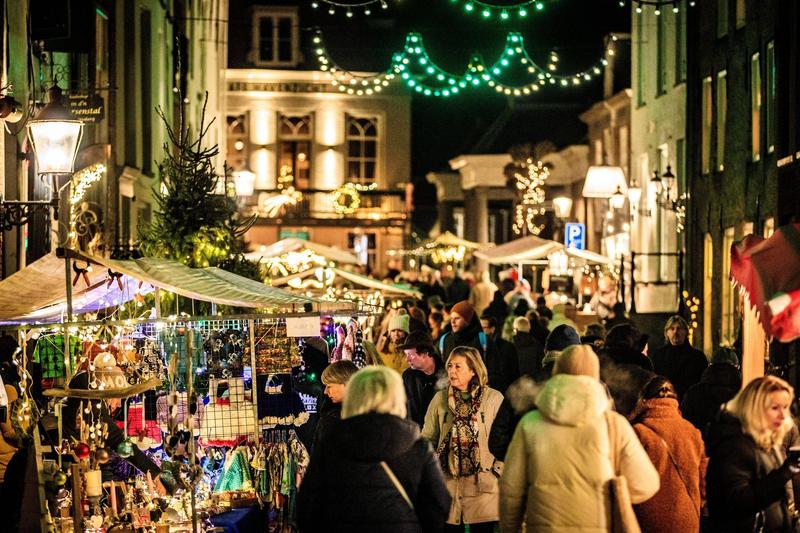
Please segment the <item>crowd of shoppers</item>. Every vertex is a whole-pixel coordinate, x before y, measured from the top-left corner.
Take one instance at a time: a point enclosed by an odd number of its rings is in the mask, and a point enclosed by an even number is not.
[[[346,361],[334,363],[321,375],[329,401],[321,413],[310,464],[298,498],[299,531],[351,531],[590,532],[613,531],[611,479],[624,477],[638,526],[646,533],[712,532],[796,532],[793,482],[800,486],[800,450],[789,452],[800,440],[789,410],[795,391],[778,377],[757,378],[743,387],[738,357],[730,348],[717,351],[708,363],[704,354],[690,345],[688,323],[678,315],[669,318],[663,328],[663,347],[640,330],[621,304],[611,306],[606,320],[577,330],[573,305],[563,302],[550,309],[543,298],[533,300],[528,286],[504,279],[497,286],[482,274],[468,291],[467,276],[458,276],[441,294],[434,276],[426,310],[417,305],[391,312],[377,348],[379,364],[358,371]]]

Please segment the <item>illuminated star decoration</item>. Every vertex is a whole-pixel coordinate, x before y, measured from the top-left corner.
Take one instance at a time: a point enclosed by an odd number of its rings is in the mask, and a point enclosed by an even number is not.
[[[522,196],[515,206],[515,219],[512,227],[515,234],[526,234],[538,235],[545,227],[535,223],[535,217],[544,214],[545,210],[542,206],[545,199],[545,192],[543,187],[549,175],[549,170],[541,161],[535,162],[530,158],[526,160],[527,172],[523,173],[518,172],[514,174],[516,192]]]

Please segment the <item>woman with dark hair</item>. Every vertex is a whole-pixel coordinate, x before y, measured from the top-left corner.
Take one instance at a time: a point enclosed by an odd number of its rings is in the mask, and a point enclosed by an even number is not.
[[[681,416],[675,391],[673,386],[664,376],[654,376],[643,388],[638,405],[633,414],[633,428],[656,469],[661,481],[660,490],[650,499],[634,507],[641,529],[650,533],[672,533],[697,532],[700,528],[701,507],[707,463],[703,441],[700,432]]]

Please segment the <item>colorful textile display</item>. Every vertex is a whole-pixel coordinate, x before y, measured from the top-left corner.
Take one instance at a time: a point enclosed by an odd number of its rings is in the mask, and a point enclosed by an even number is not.
[[[189,416],[190,411],[186,392],[178,392],[160,396],[156,401],[157,424],[160,429],[165,432],[169,432],[169,423],[170,415],[173,416],[176,427],[175,429],[184,431],[188,429],[186,422]],[[198,400],[193,422],[195,433],[201,428],[203,415],[205,407],[202,401]],[[174,408],[170,414],[170,407]]]
[[[274,376],[257,376],[257,390],[264,391],[258,395],[258,415],[261,426],[288,425],[300,426],[307,422],[310,416],[299,393],[292,388],[289,384],[281,385],[279,380],[276,384],[275,379],[281,379]],[[290,376],[286,375],[281,377],[290,380]]]
[[[182,328],[166,329],[161,331],[158,336],[158,341],[166,364],[168,367],[173,357],[178,357],[177,368],[176,384],[179,390],[186,390],[186,371],[190,356],[192,368],[196,369],[205,366],[203,347],[202,335],[200,331],[194,329]],[[192,335],[192,351],[190,355],[188,352],[188,336]]]
[[[33,362],[41,364],[42,368],[42,379],[49,379],[64,378],[66,375],[64,356],[64,347],[65,343],[63,334],[58,333],[50,335],[43,335],[39,337],[33,352]],[[81,343],[78,338],[74,336],[70,336],[70,348],[69,353],[71,366],[74,369],[79,356],[82,350]]]
[[[302,362],[296,342],[286,336],[286,329],[285,324],[278,324],[272,325],[260,324],[255,327],[256,374],[274,374],[291,372],[292,368],[300,366]],[[245,345],[245,357],[250,357],[250,347]]]
[[[215,446],[233,446],[246,440],[248,436],[254,436],[257,432],[256,423],[253,413],[252,402],[245,399],[245,393],[244,382],[242,378],[219,379],[211,378],[209,382],[209,401],[204,413],[200,434],[201,444]]]
[[[205,340],[204,347],[206,353],[209,376],[218,378],[237,377],[242,377],[244,366],[243,362],[245,343],[245,337],[243,331],[232,329],[219,331],[212,331]]]

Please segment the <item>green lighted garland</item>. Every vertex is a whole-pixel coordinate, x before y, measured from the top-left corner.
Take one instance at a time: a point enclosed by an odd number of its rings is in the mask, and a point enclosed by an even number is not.
[[[478,13],[482,19],[489,20],[498,18],[502,21],[511,20],[514,14],[518,19],[523,19],[527,17],[530,9],[536,12],[544,11],[546,0],[525,0],[516,4],[501,6],[496,5],[480,0],[450,0],[451,3],[462,3],[464,12],[468,14]]]
[[[379,92],[391,82],[399,78],[408,88],[422,95],[447,97],[458,94],[464,89],[488,86],[503,94],[511,96],[526,96],[538,91],[544,86],[553,85],[564,87],[581,85],[593,79],[602,73],[602,68],[609,63],[606,57],[614,55],[617,38],[614,34],[606,45],[603,57],[594,65],[582,71],[566,75],[557,73],[558,54],[554,51],[550,52],[548,66],[543,67],[536,63],[527,52],[522,34],[515,32],[508,33],[505,48],[496,62],[488,67],[477,53],[472,56],[464,74],[453,74],[440,67],[430,58],[419,33],[412,32],[407,35],[403,50],[393,54],[390,67],[383,72],[368,75],[355,73],[339,66],[330,58],[323,44],[322,36],[319,31],[313,39],[320,68],[328,74],[332,84],[348,94],[367,95]],[[523,69],[528,81],[522,84],[507,84],[500,79],[514,66]]]
[[[338,2],[334,0],[311,0],[311,7],[316,10],[320,8],[322,3],[327,5],[327,11],[329,15],[335,15],[337,8],[344,11],[338,11],[343,13],[349,18],[354,17],[354,9],[363,9],[363,14],[369,16],[372,12],[372,6],[379,5],[382,10],[388,9],[388,3],[384,0],[363,0],[350,3],[342,2]]]

